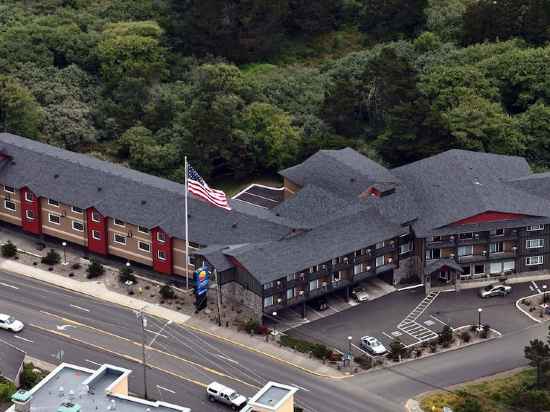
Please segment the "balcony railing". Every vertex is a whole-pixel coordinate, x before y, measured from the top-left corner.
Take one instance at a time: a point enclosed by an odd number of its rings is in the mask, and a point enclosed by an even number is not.
[[[363,272],[353,275],[353,282],[359,282],[363,280],[371,278],[376,276],[377,274],[375,270],[371,269],[370,271]]]

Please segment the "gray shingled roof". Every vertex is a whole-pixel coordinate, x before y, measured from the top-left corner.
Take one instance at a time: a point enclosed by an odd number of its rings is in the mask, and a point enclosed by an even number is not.
[[[433,273],[438,270],[442,269],[444,267],[448,267],[452,269],[461,273],[464,272],[463,268],[459,265],[452,259],[438,259],[428,263],[425,268],[424,272],[429,275]]]
[[[25,352],[6,342],[0,339],[0,376],[1,376],[15,383],[18,375],[24,361],[26,355]]]
[[[235,257],[240,263],[262,283],[268,282],[284,276],[307,268],[371,245],[381,240],[388,239],[398,236],[405,231],[401,226],[385,220],[373,206],[350,216],[346,216],[297,235],[277,241],[268,242],[257,245],[247,245],[223,252],[227,255]]]
[[[528,175],[530,171],[527,162],[524,158],[458,150],[451,150],[441,154],[391,170],[414,194],[419,213],[418,220],[413,224],[417,235],[424,236],[433,230],[453,223],[465,218],[489,211],[525,214],[531,216],[548,216],[550,212],[550,202],[543,198],[520,190],[507,183],[509,180]]]
[[[93,206],[102,214],[134,224],[152,228],[158,225],[172,236],[185,239],[184,185],[136,171],[125,167],[84,155],[68,151],[10,134],[0,132],[0,150],[12,157],[12,161],[5,161],[0,168],[1,179],[5,184],[16,187],[28,186],[36,195],[53,199],[85,209]],[[241,242],[255,242],[278,239],[289,232],[289,227],[275,221],[264,219],[242,212],[238,206],[232,211],[226,211],[190,197],[189,202],[189,224],[190,240],[203,245],[234,243],[237,238]]]

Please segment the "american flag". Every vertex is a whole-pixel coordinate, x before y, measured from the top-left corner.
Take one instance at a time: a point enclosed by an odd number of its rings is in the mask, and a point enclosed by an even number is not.
[[[232,210],[228,203],[227,197],[223,191],[212,189],[208,185],[198,173],[188,164],[187,177],[187,183],[189,192],[200,198],[205,200],[213,205],[228,210]]]

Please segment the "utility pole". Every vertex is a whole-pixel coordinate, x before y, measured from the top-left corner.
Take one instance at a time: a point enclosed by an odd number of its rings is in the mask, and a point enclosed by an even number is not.
[[[142,361],[143,367],[144,389],[144,399],[148,401],[147,378],[147,367],[146,360],[145,337],[145,331],[147,320],[144,315],[143,308],[137,314],[139,322],[141,326],[142,338]]]
[[[216,269],[214,269],[214,275],[216,279],[217,287],[217,300],[218,320],[218,324],[221,328],[222,324],[221,319],[221,283]]]

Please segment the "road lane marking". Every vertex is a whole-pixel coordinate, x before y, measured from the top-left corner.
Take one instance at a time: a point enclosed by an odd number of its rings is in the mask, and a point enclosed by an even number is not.
[[[90,310],[73,304],[70,304],[71,307],[81,310],[81,311],[90,312]]]
[[[88,359],[84,359],[85,361],[97,366],[102,366],[102,364],[98,363]]]
[[[76,326],[72,325],[58,325],[57,324],[56,329],[60,331],[63,331],[68,330],[66,329],[73,327],[71,328],[76,328]]]
[[[300,389],[306,392],[311,392],[310,390],[303,387],[299,385],[295,384],[290,384],[290,386],[292,386],[298,389]]]
[[[220,358],[230,362],[238,365],[240,363],[238,362],[237,361],[225,356],[221,354],[216,355]]]
[[[176,392],[172,390],[159,385],[157,385],[157,388],[168,392],[174,394],[176,394]]]
[[[165,335],[160,333],[160,331],[158,332],[152,330],[146,329],[144,329],[145,331],[150,333],[156,335],[154,339],[159,336],[163,337],[167,339],[168,337]],[[151,345],[153,343],[152,341]]]
[[[0,285],[10,288],[17,290],[20,288],[3,282],[0,282]]]
[[[34,341],[28,339],[17,335],[13,336],[17,339],[22,340],[29,343],[34,343]]]

